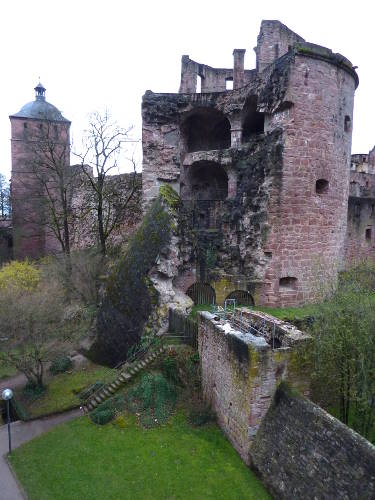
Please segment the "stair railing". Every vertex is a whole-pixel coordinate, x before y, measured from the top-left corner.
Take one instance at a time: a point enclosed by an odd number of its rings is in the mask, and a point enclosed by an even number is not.
[[[86,407],[90,401],[94,399],[107,386],[115,381],[125,368],[127,372],[131,369],[134,364],[138,363],[144,359],[148,353],[152,352],[156,345],[162,347],[163,341],[160,337],[156,337],[155,339],[145,346],[140,346],[140,348],[134,351],[131,355],[111,369],[110,374],[113,375],[109,381],[105,381],[103,385],[94,391],[88,396],[85,399],[82,403],[81,408]],[[120,372],[114,376],[114,370]]]

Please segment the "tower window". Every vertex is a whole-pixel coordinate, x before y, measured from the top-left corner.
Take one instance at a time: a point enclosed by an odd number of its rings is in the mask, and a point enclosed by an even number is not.
[[[327,193],[329,188],[329,181],[325,179],[319,179],[316,181],[316,185],[315,189],[317,195],[318,193],[319,195]]]
[[[372,236],[372,228],[366,228],[365,234],[365,238],[367,242],[371,242]]]
[[[27,124],[26,121],[23,125],[24,129],[27,129]]]
[[[349,115],[346,115],[344,121],[344,128],[345,132],[350,132],[351,130],[351,119]]]

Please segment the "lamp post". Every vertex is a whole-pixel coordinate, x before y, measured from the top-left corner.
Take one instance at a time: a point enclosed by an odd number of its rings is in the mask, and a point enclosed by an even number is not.
[[[10,389],[4,389],[2,393],[2,398],[5,402],[6,400],[7,408],[7,417],[8,429],[9,449],[9,454],[11,454],[11,441],[10,422],[10,401],[13,396],[13,391]]]

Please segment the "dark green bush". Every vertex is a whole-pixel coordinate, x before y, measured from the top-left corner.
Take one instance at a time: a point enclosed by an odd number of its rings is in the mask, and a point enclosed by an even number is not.
[[[173,351],[169,353],[168,354],[168,355],[164,357],[161,363],[161,370],[166,379],[169,380],[174,383],[178,383],[180,382],[178,370],[178,367],[176,355]]]
[[[20,420],[25,421],[29,419],[29,415],[26,409],[20,401],[15,397],[13,397],[11,401],[10,408],[11,418],[14,420]]]
[[[111,408],[106,408],[104,409],[99,407],[94,410],[90,413],[90,417],[93,422],[99,425],[103,425],[109,422],[114,419],[115,415],[115,410]]]
[[[116,412],[122,411],[125,407],[125,402],[124,398],[122,394],[119,394],[99,404],[90,414],[90,417],[92,421],[100,425],[103,425],[108,422],[112,420],[115,416]]]
[[[41,397],[45,393],[46,389],[45,387],[28,381],[23,389],[23,394],[24,398],[30,401],[33,401]]]
[[[73,363],[70,357],[68,356],[60,356],[55,359],[51,364],[49,370],[52,375],[56,375],[62,373],[63,373],[69,370],[73,367]]]
[[[200,426],[212,422],[216,422],[216,416],[209,406],[203,403],[200,403],[191,410],[188,416],[188,420],[191,425],[196,426]]]
[[[185,387],[193,392],[199,391],[200,387],[200,371],[199,354],[195,350],[188,346],[185,346],[177,350],[177,361],[179,376],[181,381]]]
[[[165,423],[169,417],[175,406],[177,396],[175,386],[161,374],[145,374],[139,384],[128,391],[127,400],[129,410],[140,415],[140,422],[145,427],[150,427]]]

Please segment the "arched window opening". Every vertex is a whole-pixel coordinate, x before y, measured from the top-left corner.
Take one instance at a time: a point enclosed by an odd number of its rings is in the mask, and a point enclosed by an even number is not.
[[[344,128],[345,132],[350,132],[351,130],[351,119],[349,115],[346,115],[344,121]]]
[[[329,188],[329,181],[325,179],[318,179],[316,182],[316,189],[315,187],[316,194],[320,194],[319,195],[327,193]]]
[[[261,113],[256,110],[257,104],[257,100],[256,96],[252,96],[246,100],[243,110],[243,119],[242,142],[244,143],[248,142],[254,135],[264,132],[264,113]]]
[[[236,301],[236,306],[253,306],[254,304],[254,300],[250,292],[242,290],[234,290],[227,296],[225,300],[230,299],[235,299]]]
[[[205,283],[196,282],[188,288],[186,293],[193,301],[195,305],[203,304],[212,305],[216,303],[216,296],[215,291],[209,284]]]
[[[229,120],[220,112],[214,109],[201,109],[196,110],[189,116],[185,120],[181,126],[181,134],[184,140],[187,152],[204,151],[226,149],[230,147],[231,143],[231,128]]]
[[[227,78],[226,81],[226,90],[233,90],[233,78]]]
[[[295,291],[297,288],[297,278],[295,277],[287,276],[285,277],[281,277],[279,281],[279,287],[280,291]]]
[[[203,161],[194,163],[191,167],[188,167],[188,169],[183,188],[181,191],[181,198],[187,200],[225,200],[228,195],[228,177],[223,167],[213,162]]]

